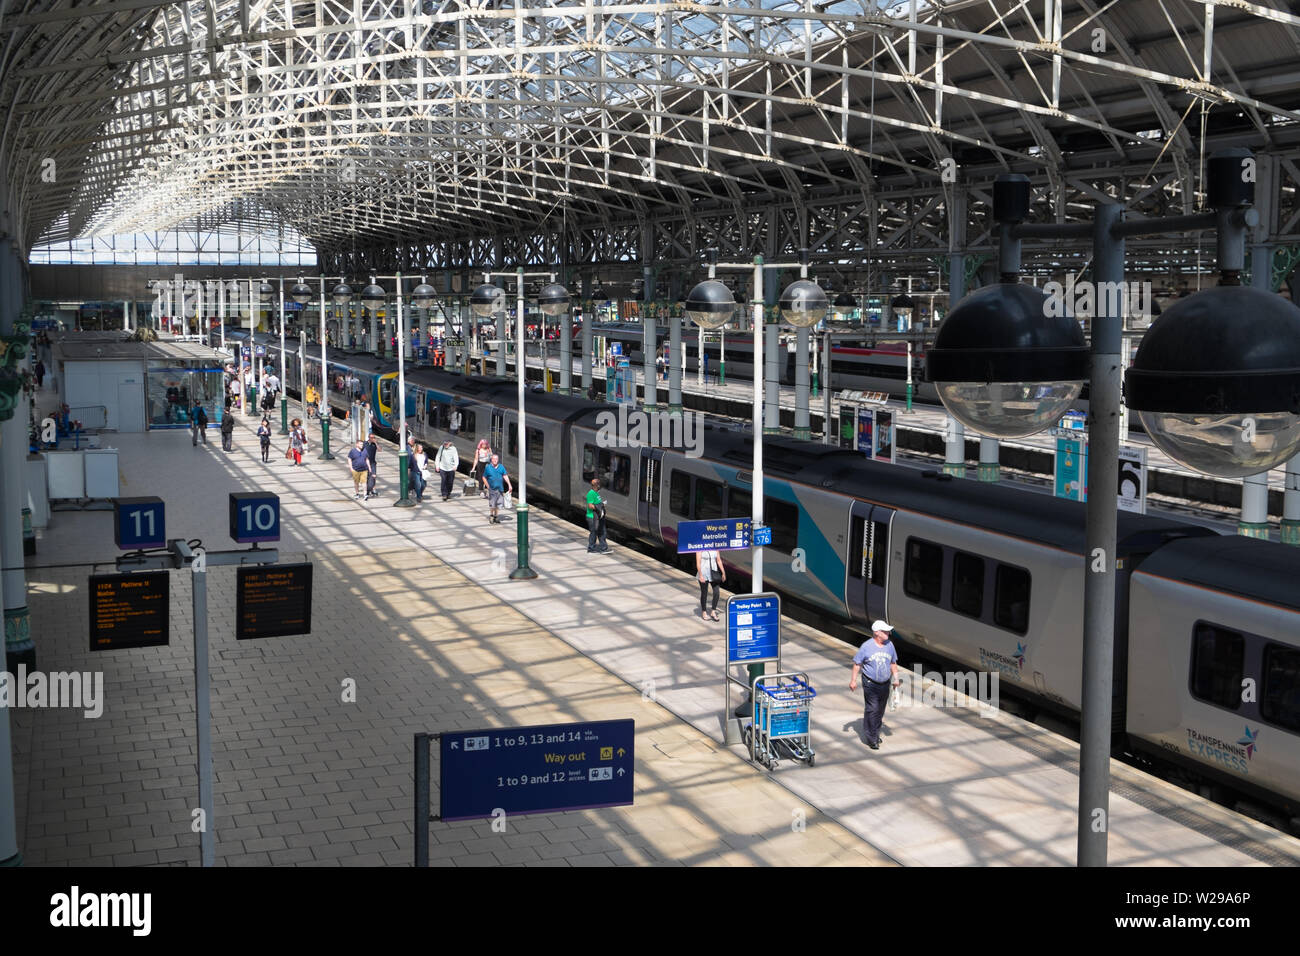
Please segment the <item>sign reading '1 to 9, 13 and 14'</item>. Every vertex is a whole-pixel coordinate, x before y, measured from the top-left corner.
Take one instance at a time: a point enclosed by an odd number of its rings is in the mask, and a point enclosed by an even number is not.
[[[164,645],[169,643],[169,571],[156,571],[124,574],[92,575],[89,580],[90,606],[90,650],[95,651]]]
[[[545,725],[452,732],[440,735],[441,775],[441,820],[486,818],[500,812],[520,814],[627,805],[634,803],[635,725],[631,718],[589,723]]]

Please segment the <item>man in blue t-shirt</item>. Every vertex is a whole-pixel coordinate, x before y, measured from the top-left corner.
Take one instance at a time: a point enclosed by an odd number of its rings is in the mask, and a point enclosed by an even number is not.
[[[492,453],[489,464],[483,469],[483,482],[487,489],[490,509],[489,523],[499,523],[498,510],[503,505],[504,493],[513,490],[504,465],[500,464],[498,454]]]
[[[882,620],[875,620],[872,625],[873,637],[862,644],[853,659],[850,691],[856,690],[859,673],[863,676],[864,708],[863,734],[867,746],[878,751],[880,743],[880,726],[891,683],[895,687],[899,686],[898,673],[898,655],[889,638],[893,628]]]

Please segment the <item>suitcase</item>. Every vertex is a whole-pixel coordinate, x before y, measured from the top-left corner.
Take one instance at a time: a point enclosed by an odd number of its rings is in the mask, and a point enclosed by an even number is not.
[[[463,496],[472,496],[477,493],[479,486],[473,479],[468,479],[464,482],[463,489]]]

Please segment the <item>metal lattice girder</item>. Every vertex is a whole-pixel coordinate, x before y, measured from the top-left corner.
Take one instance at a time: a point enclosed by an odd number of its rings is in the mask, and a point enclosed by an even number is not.
[[[697,208],[710,213],[681,245],[776,250],[815,238],[847,252],[858,246],[942,247],[946,189],[977,185],[974,170],[1015,169],[1035,172],[1054,188],[1054,215],[1067,216],[1079,155],[1121,166],[1150,165],[1147,197],[1191,207],[1204,132],[1268,150],[1294,147],[1300,121],[1300,18],[1277,3],[1199,0],[1099,4],[1088,0],[880,2],[865,0],[764,0],[764,4],[547,2],[507,7],[494,0],[188,0],[184,2],[33,0],[0,13],[0,97],[7,108],[0,146],[17,234],[28,248],[38,239],[154,230],[232,209],[289,223],[324,249],[377,248],[547,231],[563,238],[529,246],[511,239],[515,254],[645,256],[635,225],[679,211],[693,222]],[[807,216],[804,207],[826,193],[873,208],[865,241],[852,233],[862,225]],[[571,247],[569,224],[602,224],[602,249]],[[897,194],[933,191],[917,202]]]

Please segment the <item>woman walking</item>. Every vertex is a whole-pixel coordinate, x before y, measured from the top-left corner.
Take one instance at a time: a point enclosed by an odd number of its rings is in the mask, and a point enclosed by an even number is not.
[[[414,446],[414,453],[411,457],[411,474],[417,502],[422,502],[424,491],[427,485],[428,458],[422,442],[416,442]]]
[[[471,479],[475,479],[482,487],[481,494],[485,499],[488,493],[487,484],[483,481],[484,475],[484,468],[489,464],[492,452],[488,439],[483,438],[479,442],[475,450],[474,456],[469,475]]]
[[[301,419],[296,418],[292,420],[289,438],[291,455],[294,460],[294,466],[300,466],[302,462],[302,455],[307,449],[307,436]]]
[[[696,553],[697,577],[700,589],[700,614],[702,619],[721,620],[717,608],[719,600],[719,583],[725,580],[725,569],[716,550],[709,549]],[[712,608],[706,608],[706,599],[710,586],[712,587]]]
[[[267,417],[263,417],[256,433],[259,439],[263,464],[268,462],[272,431],[270,422]]]

